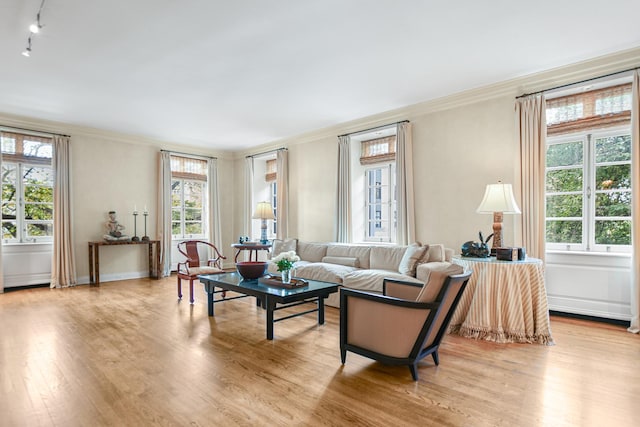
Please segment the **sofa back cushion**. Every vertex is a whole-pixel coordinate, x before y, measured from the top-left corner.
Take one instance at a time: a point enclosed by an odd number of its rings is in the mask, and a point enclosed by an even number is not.
[[[303,260],[311,262],[321,262],[323,257],[327,255],[327,243],[314,243],[298,241],[297,245],[297,255]]]
[[[345,244],[328,244],[326,256],[335,257],[342,257],[357,258],[358,260],[359,268],[367,269],[370,268],[370,260],[369,262],[371,248],[366,246],[351,245]]]
[[[398,271],[399,266],[403,256],[408,246],[375,246],[371,248],[370,264],[370,268],[375,269],[383,270]]]
[[[272,258],[278,255],[283,252],[293,251],[297,251],[297,239],[287,239],[283,240],[279,239],[274,239],[272,242],[272,247],[271,256]]]
[[[325,256],[322,260],[323,263],[335,264],[359,268],[359,259],[355,257],[351,257]]]
[[[441,262],[446,261],[446,252],[444,244],[429,244],[428,249],[420,262]]]

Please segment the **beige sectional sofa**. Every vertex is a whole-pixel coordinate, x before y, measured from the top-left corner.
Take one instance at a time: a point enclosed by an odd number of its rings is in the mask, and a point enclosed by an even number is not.
[[[382,293],[383,279],[386,277],[423,284],[427,282],[431,271],[449,267],[454,250],[445,248],[442,244],[423,245],[416,243],[409,246],[387,245],[375,245],[369,246],[353,244],[306,242],[289,239],[283,241],[275,239],[271,256],[287,251],[295,251],[301,260],[295,264],[294,277],[339,283],[344,287],[378,293]],[[339,308],[339,293],[330,295],[325,304]],[[271,273],[277,273],[277,266],[270,262],[267,270]]]

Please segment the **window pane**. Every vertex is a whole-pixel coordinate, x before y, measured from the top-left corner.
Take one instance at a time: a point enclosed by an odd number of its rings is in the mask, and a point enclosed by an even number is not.
[[[53,223],[27,223],[27,238],[34,237],[49,237],[53,236]]]
[[[54,178],[52,169],[48,167],[38,167],[28,166],[23,169],[24,172],[23,181],[28,184],[34,184],[53,187]]]
[[[201,221],[202,219],[202,210],[198,209],[185,208],[185,220],[188,221]]]
[[[14,184],[14,186],[16,182],[17,170],[17,165],[10,163],[2,163],[2,180],[3,184],[7,183],[8,184]]]
[[[203,204],[202,196],[203,194],[203,183],[195,181],[184,181],[184,207],[195,207],[202,208]]]
[[[181,210],[179,209],[172,209],[172,213],[171,211],[172,217],[172,221],[180,221],[181,219]]]
[[[596,238],[595,240],[596,244],[613,245],[631,245],[631,221],[596,220],[595,226],[596,232]]]
[[[546,216],[549,217],[559,218],[572,217],[582,217],[583,199],[582,194],[573,194],[569,195],[564,195],[546,196]]]
[[[15,221],[2,221],[3,240],[4,239],[16,239],[17,237],[17,226]]]
[[[556,170],[548,171],[546,175],[546,192],[559,192],[582,191],[583,187],[583,169],[563,169],[561,170]]]
[[[631,192],[608,192],[606,193],[600,193],[596,194],[596,217],[610,217],[631,216]]]
[[[180,222],[172,222],[172,235],[176,235],[177,236],[181,235],[181,229]]]
[[[14,202],[8,202],[3,200],[2,205],[2,219],[16,219],[16,203]]]
[[[185,223],[185,234],[189,235],[190,234],[203,234],[203,230],[202,223],[196,222],[194,223]]]
[[[45,187],[37,185],[26,185],[24,189],[24,198],[25,202],[36,202],[49,203],[53,202],[53,187]]]
[[[1,145],[2,153],[13,154],[17,153],[16,152],[16,142],[15,138],[3,136],[2,137]]]
[[[623,135],[621,136],[616,136],[596,139],[595,143],[596,157],[596,163],[620,161],[631,161],[631,135]]]
[[[26,203],[25,206],[25,219],[32,220],[53,220],[53,204],[36,204]]]
[[[546,241],[550,243],[570,243],[577,244],[582,243],[582,221],[558,220],[547,220],[546,227]]]
[[[567,166],[574,165],[582,165],[583,161],[583,145],[582,141],[575,141],[573,142],[549,145],[547,149],[546,159],[547,167]]]
[[[52,158],[52,144],[47,142],[32,140],[25,138],[23,141],[23,151],[24,155],[45,158]]]
[[[629,164],[620,165],[600,166],[596,167],[596,188],[600,190],[605,189],[628,189],[631,187],[630,176],[631,165]]]
[[[181,207],[182,193],[182,189],[181,182],[179,181],[172,181],[172,207]]]

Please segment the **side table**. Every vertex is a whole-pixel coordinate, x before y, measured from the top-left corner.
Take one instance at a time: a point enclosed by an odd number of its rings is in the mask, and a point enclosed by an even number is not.
[[[231,245],[236,251],[234,262],[237,263],[237,259],[240,253],[244,250],[249,251],[249,261],[253,260],[252,259],[252,254],[254,255],[255,261],[258,261],[258,251],[263,250],[269,251],[272,246],[271,244],[249,243],[236,243]]]
[[[544,277],[544,265],[540,259],[527,258],[523,261],[498,261],[495,257],[481,258],[454,257],[453,262],[473,271],[459,304],[451,320],[450,331],[466,337],[481,339],[502,343],[515,342],[553,345],[549,320],[548,305]]]

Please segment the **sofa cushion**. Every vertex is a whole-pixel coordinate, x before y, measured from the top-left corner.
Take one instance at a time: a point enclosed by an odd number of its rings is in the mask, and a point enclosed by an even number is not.
[[[321,262],[323,257],[327,255],[327,244],[323,243],[313,243],[303,242],[299,241],[297,245],[297,255],[303,260],[311,262]]]
[[[353,257],[358,258],[359,267],[365,269],[370,268],[370,260],[369,262],[371,248],[367,246],[352,245],[344,244],[328,244],[326,256],[347,257]]]
[[[414,243],[408,246],[401,260],[398,268],[398,272],[402,274],[407,275],[414,277],[416,276],[416,267],[418,263],[423,257],[425,253],[429,248],[429,246],[423,246],[419,243]]]
[[[342,283],[344,277],[355,270],[357,268],[343,265],[318,262],[295,267],[295,277],[298,277],[306,279],[316,280],[335,283]]]
[[[406,252],[407,246],[375,246],[371,248],[370,264],[368,268],[384,270],[398,271],[400,263],[405,252]]]
[[[420,262],[441,262],[446,260],[446,256],[445,247],[443,244],[429,244],[428,249],[425,253],[425,255]]]
[[[384,278],[391,278],[404,281],[409,281],[422,284],[422,282],[418,280],[391,270],[367,269],[360,269],[349,273],[344,276],[342,283],[344,287],[368,291],[372,291],[378,293],[382,293],[383,289],[383,282]]]
[[[336,264],[354,267],[359,268],[359,259],[355,257],[349,257],[329,256],[325,256],[322,260],[323,263],[327,263]]]
[[[271,257],[274,257],[278,255],[283,252],[293,251],[297,251],[297,239],[287,239],[283,240],[279,239],[274,239],[272,242],[272,246]]]
[[[444,282],[449,275],[453,275],[460,274],[464,271],[463,267],[457,264],[451,264],[447,263],[446,266],[444,263],[442,268],[430,270],[429,278],[418,295],[415,301],[422,302],[434,302],[440,291]]]

